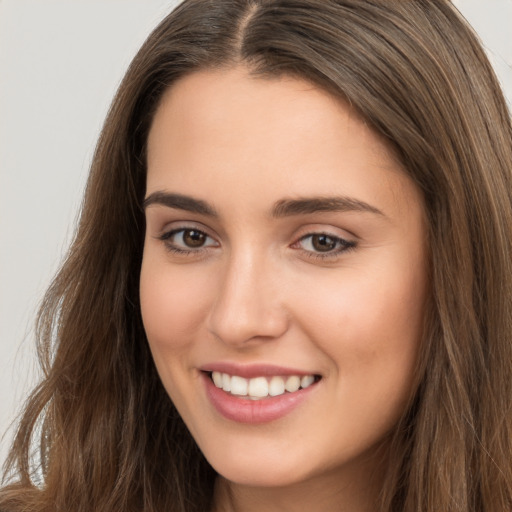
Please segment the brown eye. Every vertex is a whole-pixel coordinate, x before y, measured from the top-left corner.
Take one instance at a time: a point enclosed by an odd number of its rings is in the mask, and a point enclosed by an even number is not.
[[[172,252],[185,254],[190,253],[198,253],[205,249],[218,246],[217,242],[211,237],[204,232],[200,230],[192,228],[179,228],[165,233],[159,237],[164,243],[167,249]]]
[[[298,248],[300,248],[311,257],[322,257],[326,258],[330,257],[335,258],[345,252],[356,247],[356,242],[347,240],[336,236],[324,233],[312,233],[301,238],[295,245]]]
[[[330,236],[323,234],[311,235],[311,244],[314,249],[319,252],[326,252],[331,251],[335,249],[339,240]]]
[[[183,230],[183,243],[188,247],[193,248],[197,248],[201,247],[205,244],[207,236],[203,232],[196,230]]]

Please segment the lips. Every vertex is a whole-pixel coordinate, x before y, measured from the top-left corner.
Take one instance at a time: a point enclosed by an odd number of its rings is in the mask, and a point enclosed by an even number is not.
[[[317,384],[321,379],[321,375],[273,366],[241,366],[221,363],[201,368],[207,396],[214,407],[223,417],[236,422],[245,423],[260,423],[273,421],[283,417],[290,413],[312,393],[317,388]]]

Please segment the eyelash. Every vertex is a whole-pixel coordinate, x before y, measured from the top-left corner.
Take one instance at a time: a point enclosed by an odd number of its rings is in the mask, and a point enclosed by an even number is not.
[[[342,254],[350,251],[356,248],[357,244],[355,241],[350,241],[328,233],[320,232],[313,232],[303,236],[291,246],[293,248],[308,239],[314,237],[327,237],[335,246],[339,246],[335,250],[323,252],[311,250],[302,249],[302,251],[308,258],[326,260],[330,259],[332,260],[336,259]],[[157,238],[164,243],[167,250],[172,253],[182,256],[189,256],[201,254],[209,249],[213,245],[207,246],[201,246],[195,249],[185,249],[178,247],[172,242],[172,238],[179,233],[194,232],[203,236],[207,239],[214,239],[203,231],[195,228],[178,228],[164,233]]]

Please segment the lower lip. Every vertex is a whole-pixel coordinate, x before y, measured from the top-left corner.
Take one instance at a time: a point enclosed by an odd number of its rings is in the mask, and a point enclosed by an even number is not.
[[[241,423],[254,424],[270,422],[277,420],[289,414],[305,400],[316,387],[317,383],[292,393],[287,393],[274,397],[269,397],[258,400],[237,397],[230,394],[215,386],[208,374],[203,373],[207,396],[215,408],[221,415],[230,420]]]

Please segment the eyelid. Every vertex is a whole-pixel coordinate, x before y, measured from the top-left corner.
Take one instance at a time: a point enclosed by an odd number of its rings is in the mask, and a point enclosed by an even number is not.
[[[165,231],[165,232],[161,234],[158,238],[162,240],[166,240],[177,234],[182,232],[193,231],[198,232],[204,235],[209,239],[213,240],[217,243],[213,237],[203,230],[192,227],[184,227],[182,228],[177,228]]]
[[[179,218],[175,220],[163,219],[157,223],[154,224],[154,230],[156,238],[158,238],[163,235],[171,231],[182,230],[180,229],[186,230],[188,229],[193,230],[197,230],[203,232],[209,236],[215,239],[215,236],[210,228],[204,224],[202,222],[190,219],[179,219]]]

